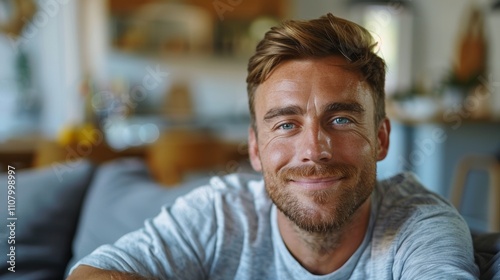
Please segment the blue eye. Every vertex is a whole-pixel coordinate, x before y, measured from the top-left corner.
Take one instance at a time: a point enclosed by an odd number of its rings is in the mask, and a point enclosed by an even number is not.
[[[289,130],[295,128],[295,125],[291,123],[285,123],[281,125],[278,127],[284,130]]]
[[[333,120],[333,123],[339,125],[345,125],[351,123],[351,121],[347,118],[342,117],[338,117]]]

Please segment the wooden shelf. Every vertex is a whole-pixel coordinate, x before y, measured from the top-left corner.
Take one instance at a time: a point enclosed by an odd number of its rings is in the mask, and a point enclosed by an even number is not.
[[[220,20],[218,13],[224,10],[224,19],[235,20],[252,20],[257,17],[265,15],[272,16],[279,18],[284,18],[288,15],[289,0],[272,0],[274,1],[258,0],[247,1],[241,0],[217,0],[213,1],[201,0],[185,0],[183,3],[201,7],[210,13],[214,19]],[[112,14],[132,14],[140,8],[148,4],[158,2],[173,2],[175,1],[155,0],[129,0],[125,1],[121,0],[109,0],[109,9]]]

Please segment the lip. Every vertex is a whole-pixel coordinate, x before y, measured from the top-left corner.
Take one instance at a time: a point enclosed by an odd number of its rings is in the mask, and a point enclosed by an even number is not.
[[[331,188],[339,183],[345,178],[343,177],[327,177],[325,178],[301,178],[290,180],[291,183],[301,188],[309,191],[322,190]]]

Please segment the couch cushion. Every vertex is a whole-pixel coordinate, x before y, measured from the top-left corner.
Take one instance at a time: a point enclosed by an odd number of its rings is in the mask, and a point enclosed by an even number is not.
[[[68,271],[79,260],[90,253],[100,245],[112,243],[125,234],[143,226],[145,219],[154,217],[159,213],[162,205],[171,204],[177,197],[186,193],[197,187],[208,183],[209,178],[192,180],[188,183],[181,186],[167,188],[157,183],[152,179],[147,165],[142,159],[119,159],[103,165],[97,170],[82,209],[82,214],[73,245],[74,256],[68,266]]]
[[[480,270],[481,278],[479,279],[500,279],[500,233],[487,233],[483,234],[477,234],[473,235],[473,240],[475,255],[475,260],[478,265]]]
[[[6,241],[11,233],[10,229],[4,230],[8,216],[7,210],[7,195],[8,176],[5,172],[0,175],[0,199],[1,203],[0,218],[2,222],[0,233],[0,279],[62,279],[67,263],[71,257],[71,247],[84,195],[91,178],[94,168],[87,160],[56,164],[39,170],[28,170],[16,171],[15,178],[15,218],[15,227],[12,232],[15,237],[15,259],[15,273],[7,271],[10,265],[7,261],[7,256],[6,252],[10,252],[10,245]]]

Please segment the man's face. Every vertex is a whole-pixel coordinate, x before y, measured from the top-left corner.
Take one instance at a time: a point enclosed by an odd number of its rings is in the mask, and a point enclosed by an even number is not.
[[[326,232],[340,229],[371,194],[376,182],[376,161],[385,158],[387,151],[390,126],[388,120],[384,120],[377,128],[375,122],[374,103],[370,89],[359,74],[338,66],[347,63],[342,57],[333,56],[328,58],[285,61],[275,69],[267,80],[258,87],[255,93],[255,103],[256,131],[250,128],[249,143],[250,156],[253,168],[263,172],[266,188],[272,200],[286,216],[304,230],[315,232]]]

